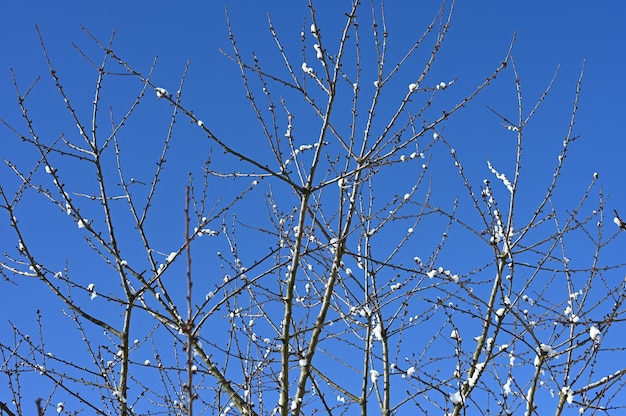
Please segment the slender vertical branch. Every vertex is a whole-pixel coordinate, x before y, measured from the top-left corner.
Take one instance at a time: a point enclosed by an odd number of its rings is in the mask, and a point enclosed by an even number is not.
[[[193,416],[193,403],[196,397],[194,389],[193,378],[195,369],[194,360],[194,329],[195,324],[193,319],[194,315],[192,304],[192,272],[191,270],[192,262],[189,231],[190,227],[190,215],[189,211],[190,195],[190,186],[185,187],[185,227],[184,236],[186,256],[186,265],[187,269],[186,273],[187,287],[186,299],[187,313],[187,318],[185,323],[184,332],[187,338],[185,346],[186,348],[186,361],[187,379],[186,384],[187,406],[187,415]]]

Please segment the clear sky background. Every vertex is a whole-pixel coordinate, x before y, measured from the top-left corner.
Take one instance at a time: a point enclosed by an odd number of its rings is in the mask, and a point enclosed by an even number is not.
[[[243,149],[255,149],[247,124],[255,122],[244,97],[238,68],[217,50],[231,51],[223,6],[228,7],[234,33],[245,58],[254,50],[266,67],[279,69],[281,62],[267,28],[267,11],[291,55],[300,56],[300,31],[310,23],[305,1],[119,1],[38,1],[6,1],[0,14],[0,118],[23,129],[9,68],[13,69],[22,91],[38,77],[42,77],[30,104],[41,131],[49,130],[54,138],[73,129],[51,81],[35,29],[38,24],[50,55],[75,104],[85,102],[84,117],[88,117],[96,74],[72,46],[74,42],[98,63],[102,55],[80,28],[80,24],[105,43],[115,29],[114,50],[138,70],[147,71],[155,55],[160,56],[153,82],[175,92],[186,61],[192,61],[186,84],[185,101],[211,128]],[[609,202],[607,208],[626,212],[626,197],[623,192],[624,128],[626,84],[623,80],[626,61],[622,48],[626,40],[626,3],[619,1],[477,1],[459,0],[451,28],[429,80],[458,80],[450,90],[453,97],[463,96],[491,73],[505,56],[514,33],[518,36],[513,50],[528,110],[534,104],[560,64],[560,71],[552,91],[527,133],[525,172],[531,192],[533,183],[540,185],[540,196],[548,183],[569,122],[576,84],[585,58],[586,64],[575,134],[581,137],[573,146],[565,172],[567,180],[561,189],[562,207],[576,202],[596,171]],[[478,184],[486,176],[485,158],[505,164],[513,158],[514,144],[488,105],[512,120],[517,118],[517,102],[512,71],[507,71],[468,108],[444,126],[444,133],[463,157],[481,161],[468,167],[468,172]],[[391,56],[400,57],[431,20],[441,4],[437,1],[388,1],[386,7]],[[0,287],[5,293],[0,322],[0,334],[9,332],[8,320],[27,327],[33,323],[44,292],[33,291],[30,299],[3,282]],[[135,137],[128,147],[139,168],[153,165],[161,146],[151,147],[152,134],[161,140],[164,125],[152,126],[149,117],[141,125],[133,124],[128,129]],[[28,230],[41,230],[40,246],[64,257],[64,224],[47,223],[36,209],[21,214],[32,217]],[[319,25],[327,39],[336,40],[350,2],[318,2]],[[168,172],[183,179],[189,166],[200,167],[206,155],[174,152]],[[11,132],[0,125],[0,147],[3,158],[18,161],[24,156]],[[2,252],[16,250],[13,235],[2,217],[0,245]],[[123,84],[104,91],[107,105],[125,93]],[[169,203],[182,207],[182,189],[173,189]],[[0,180],[3,184],[11,172],[2,166]],[[401,94],[413,79],[408,74]],[[163,244],[164,253],[174,249]],[[74,267],[89,269],[87,264]]]
[[[174,85],[187,59],[191,60],[189,101],[199,94],[207,105],[203,109],[228,125],[236,125],[242,115],[230,110],[233,105],[241,105],[241,89],[236,68],[218,52],[217,47],[229,49],[223,6],[229,7],[234,29],[245,55],[253,50],[270,65],[279,59],[267,29],[266,12],[270,12],[278,30],[294,53],[299,53],[299,33],[308,14],[307,6],[298,2],[235,2],[231,3],[155,2],[37,2],[9,2],[3,6],[0,33],[0,90],[2,117],[9,119],[19,114],[12,100],[14,93],[8,68],[13,68],[24,88],[38,76],[46,76],[47,72],[34,27],[38,24],[54,61],[68,81],[84,82],[79,88],[85,89],[94,78],[87,65],[71,46],[72,41],[88,51],[97,51],[79,28],[81,24],[103,41],[108,39],[112,30],[116,30],[116,50],[137,67],[146,69],[156,54],[161,58],[155,79]],[[562,136],[583,59],[588,59],[576,131],[584,140],[578,147],[574,174],[599,171],[608,190],[616,191],[620,182],[619,173],[622,157],[621,123],[624,105],[621,99],[626,92],[626,84],[621,82],[623,57],[618,48],[626,38],[620,19],[626,6],[617,1],[585,2],[543,2],[459,1],[451,30],[435,69],[442,79],[458,78],[467,91],[493,69],[504,55],[514,32],[518,34],[513,54],[520,71],[527,106],[531,105],[549,81],[558,65],[561,69],[552,97],[545,105],[538,144],[549,146],[547,139],[554,135]],[[456,123],[472,134],[466,139],[469,145],[479,144],[482,149],[493,149],[499,138],[489,132],[497,128],[496,118],[490,119],[485,106],[498,108],[511,116],[515,114],[512,74],[508,73],[486,94],[482,96],[473,119],[480,117],[481,125]],[[437,0],[408,5],[403,2],[389,2],[386,8],[390,29],[390,49],[400,55],[430,20],[439,6]],[[321,16],[331,24],[341,22],[342,15],[331,11],[342,7],[320,4]],[[57,102],[51,97],[47,107]]]

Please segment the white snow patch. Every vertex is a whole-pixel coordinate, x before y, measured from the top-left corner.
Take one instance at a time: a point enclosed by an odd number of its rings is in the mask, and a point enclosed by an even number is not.
[[[589,335],[592,340],[595,341],[597,340],[601,332],[596,326],[592,326],[589,330]]]
[[[376,383],[378,378],[380,375],[380,374],[377,370],[373,369],[371,370],[370,371],[370,376],[372,383]]]
[[[462,397],[461,392],[457,391],[458,392],[451,393],[449,396],[449,400],[455,405],[461,404],[463,401]]]
[[[375,326],[373,330],[373,334],[376,340],[381,341],[382,341],[383,337],[382,336],[382,326],[380,322],[378,322],[376,326]]]
[[[157,98],[161,99],[159,98],[167,97],[169,94],[167,90],[163,88],[159,87],[158,86],[155,90],[157,97]]]

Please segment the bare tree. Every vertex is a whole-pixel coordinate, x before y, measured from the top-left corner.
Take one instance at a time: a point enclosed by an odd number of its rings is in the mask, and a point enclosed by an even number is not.
[[[227,15],[231,48],[221,52],[240,72],[245,98],[256,122],[245,141],[212,118],[210,109],[189,107],[184,101],[188,63],[176,85],[156,82],[157,63],[142,69],[116,52],[112,39],[104,44],[85,30],[99,53],[76,47],[97,76],[91,110],[77,104],[39,34],[52,80],[66,108],[73,134],[49,131],[31,110],[39,85],[13,77],[22,125],[2,121],[17,139],[11,144],[22,151],[19,162],[5,158],[0,194],[4,221],[13,232],[4,236],[3,285],[18,293],[36,309],[37,335],[11,322],[12,333],[0,336],[1,368],[8,390],[1,396],[0,410],[10,416],[50,410],[70,414],[386,414],[563,414],[572,409],[583,414],[614,414],[624,407],[624,342],[619,338],[625,318],[623,264],[611,259],[612,246],[624,224],[617,213],[609,231],[604,229],[606,200],[595,173],[581,188],[577,205],[562,208],[559,192],[564,163],[576,136],[574,130],[583,73],[572,92],[571,117],[545,189],[523,181],[525,130],[548,95],[557,74],[532,106],[524,105],[521,80],[512,57],[513,44],[469,92],[458,94],[456,79],[442,81],[431,71],[449,29],[455,3],[445,4],[409,49],[396,60],[382,5],[367,8],[356,1],[346,13],[343,28],[325,27],[312,3],[301,33],[301,54],[292,52],[269,17],[269,33],[281,59],[281,67],[263,65],[264,58],[241,50]],[[515,77],[517,115],[491,109],[485,122],[500,124],[511,148],[511,161],[477,161],[454,149],[460,138],[445,133],[445,126],[497,77],[509,70]],[[132,145],[134,122],[162,129],[160,143],[155,139]],[[39,219],[64,229],[63,234],[46,237],[28,216],[36,205]],[[106,97],[106,87],[118,82],[135,96]],[[190,155],[182,176],[168,161]],[[73,345],[68,351],[48,347],[59,336]],[[483,176],[466,175],[467,165]]]

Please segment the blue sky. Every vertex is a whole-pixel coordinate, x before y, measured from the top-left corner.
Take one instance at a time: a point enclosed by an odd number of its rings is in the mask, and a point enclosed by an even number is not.
[[[156,54],[160,59],[152,80],[175,92],[187,59],[191,64],[186,83],[185,102],[235,148],[250,152],[263,152],[253,140],[258,131],[244,95],[238,68],[218,51],[218,47],[231,52],[223,6],[228,7],[233,29],[244,57],[250,57],[253,49],[265,67],[280,72],[282,63],[267,29],[267,11],[290,54],[300,57],[300,31],[309,24],[309,11],[304,2],[283,1],[263,2],[241,1],[222,2],[162,1],[141,2],[112,0],[108,2],[38,1],[16,1],[5,3],[0,19],[0,117],[23,131],[9,68],[13,68],[22,92],[40,75],[41,79],[30,102],[33,117],[50,140],[74,129],[51,82],[35,29],[38,24],[50,56],[75,103],[84,103],[83,117],[88,117],[96,74],[72,46],[73,42],[98,63],[102,59],[98,49],[80,29],[81,24],[104,43],[115,29],[114,50],[138,70],[147,71]],[[449,103],[469,92],[494,70],[506,54],[513,35],[517,33],[513,54],[521,80],[527,113],[549,82],[559,64],[560,70],[552,91],[529,127],[525,147],[525,191],[532,202],[534,191],[547,187],[570,117],[576,84],[585,58],[586,64],[575,134],[581,137],[572,147],[557,203],[562,210],[576,203],[596,171],[609,202],[607,208],[626,212],[621,171],[625,149],[622,126],[626,88],[623,77],[626,4],[618,1],[462,1],[457,2],[451,30],[433,69],[431,81],[458,79],[450,91]],[[452,121],[443,124],[443,132],[467,163],[467,172],[478,184],[489,175],[484,162],[487,158],[506,172],[515,148],[499,119],[487,109],[487,105],[506,117],[516,119],[517,103],[512,73],[509,69]],[[179,136],[184,143],[172,150],[168,179],[180,186],[161,200],[164,214],[156,220],[163,223],[162,250],[168,254],[167,239],[180,234],[182,191],[188,169],[199,169],[209,150],[183,141],[193,139],[196,131],[181,121]],[[441,4],[437,1],[409,2],[389,1],[386,5],[391,60],[399,58],[430,21]],[[134,160],[129,170],[151,170],[162,147],[151,144],[162,139],[170,111],[154,99],[147,107],[152,113],[129,124],[126,148]],[[65,234],[66,224],[54,221],[55,215],[41,212],[36,204],[23,211],[25,227],[32,235],[40,234],[32,246],[62,259],[80,246],[77,229]],[[29,327],[45,292],[33,284],[28,300],[16,287],[6,286],[0,334],[8,330],[7,320]],[[335,40],[349,2],[318,3],[319,26],[328,40]],[[9,130],[0,125],[2,158],[25,163],[27,169],[32,161]],[[130,102],[138,86],[117,78],[102,98],[105,105]],[[80,273],[87,274],[94,258],[71,265]],[[395,90],[403,95],[411,79],[410,69]],[[389,191],[401,194],[404,184],[389,177]],[[2,238],[2,252],[15,250],[14,240]],[[53,344],[67,342],[67,334],[52,334]],[[69,184],[83,185],[84,178],[79,175],[67,178]],[[10,172],[4,165],[0,170],[0,182],[8,180]],[[3,217],[0,233],[11,233]],[[437,185],[445,187],[449,178],[445,177]],[[242,242],[242,247],[254,246],[254,242]],[[454,254],[444,253],[443,258],[454,259]]]
[[[86,77],[84,63],[71,46],[71,41],[89,49],[90,42],[79,28],[81,24],[103,41],[116,29],[116,49],[130,61],[145,68],[155,55],[160,55],[158,78],[167,79],[174,73],[180,74],[186,60],[191,59],[190,85],[224,104],[210,110],[216,112],[240,101],[238,94],[224,94],[219,87],[234,88],[239,85],[234,66],[217,51],[217,47],[229,48],[223,6],[229,7],[236,34],[244,51],[254,50],[262,57],[266,48],[272,59],[276,57],[266,26],[266,12],[270,12],[279,32],[288,40],[291,32],[295,46],[300,41],[296,37],[308,12],[304,4],[294,6],[292,2],[261,2],[195,4],[191,2],[143,2],[109,3],[105,8],[90,2],[10,2],[4,6],[0,40],[1,65],[0,89],[3,118],[18,111],[10,99],[14,95],[8,68],[13,67],[23,84],[47,73],[33,25],[38,23],[53,58],[70,77]],[[625,6],[619,1],[590,2],[532,1],[521,3],[492,1],[462,2],[457,3],[453,27],[436,68],[445,78],[461,77],[468,87],[482,78],[503,56],[514,32],[518,33],[514,54],[529,104],[538,96],[559,64],[561,69],[552,98],[545,104],[547,117],[553,117],[552,108],[562,109],[566,116],[583,59],[587,60],[577,131],[586,140],[580,147],[593,146],[593,152],[584,151],[576,164],[594,171],[601,166],[604,180],[614,180],[621,160],[619,121],[623,112],[622,98],[626,92],[621,76],[621,57],[618,46],[626,38],[619,20]],[[426,2],[412,6],[391,1],[387,6],[392,49],[399,53],[431,18],[439,2]],[[510,75],[490,93],[512,105]],[[232,120],[232,113],[219,114],[226,121]],[[342,18],[328,16],[329,22]],[[553,127],[560,128],[563,124],[555,122]],[[71,70],[71,63],[76,63],[77,68]]]

